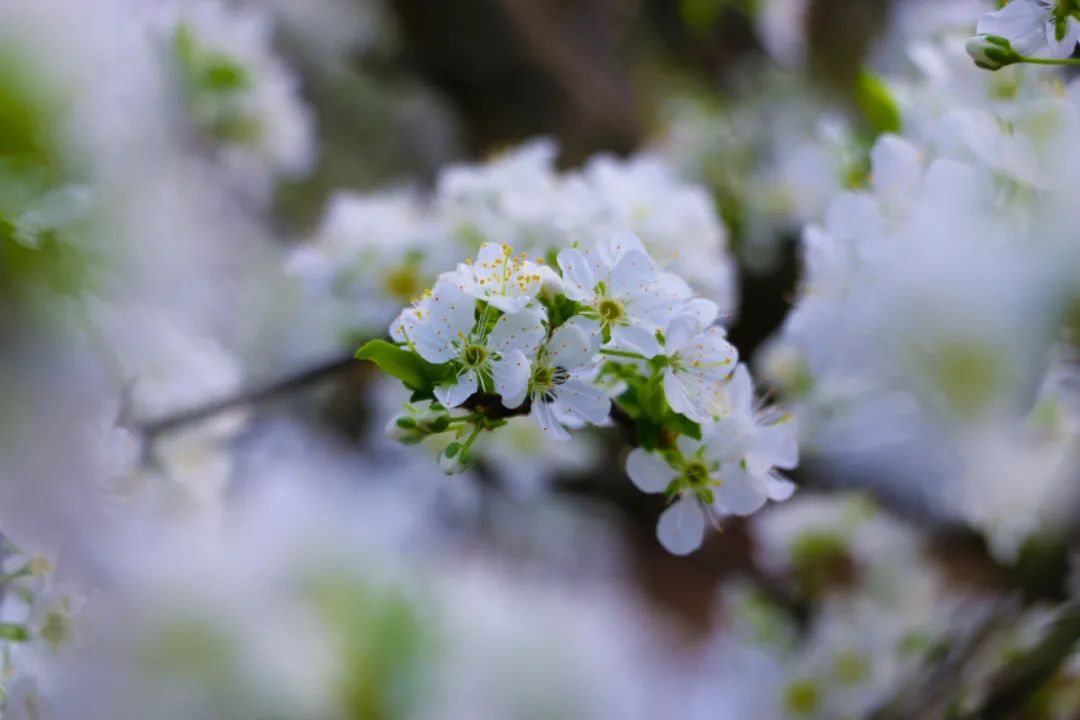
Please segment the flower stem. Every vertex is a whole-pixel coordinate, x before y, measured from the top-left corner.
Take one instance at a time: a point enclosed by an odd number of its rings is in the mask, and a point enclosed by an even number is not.
[[[1026,56],[1020,56],[1021,62],[1030,64],[1054,66],[1080,65],[1080,58],[1066,58],[1062,59],[1050,58],[1041,58]]]
[[[469,450],[479,435],[482,429],[481,424],[475,424],[472,433],[462,446],[460,453],[461,457],[466,457]]]
[[[641,360],[646,360],[649,359],[638,353],[609,349],[602,349],[598,352],[601,354],[613,357],[620,357]]]

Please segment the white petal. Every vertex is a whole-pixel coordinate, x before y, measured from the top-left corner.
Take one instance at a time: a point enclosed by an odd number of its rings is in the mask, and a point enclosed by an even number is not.
[[[444,280],[437,283],[429,299],[426,304],[427,312],[424,322],[431,322],[442,326],[449,331],[451,337],[456,337],[459,332],[468,335],[475,325],[475,299],[460,289],[456,284]]]
[[[612,328],[612,339],[615,346],[619,348],[640,353],[648,359],[660,353],[660,346],[653,332],[643,327],[628,325],[617,325]]]
[[[591,345],[591,355],[595,356],[599,350],[602,343],[601,324],[598,320],[581,316],[576,316],[569,319],[564,325],[578,328],[589,338]]]
[[[411,343],[418,353],[426,360],[431,363],[440,364],[447,362],[457,357],[458,353],[448,333],[439,326],[429,322],[416,323],[411,329],[405,324],[405,330]]]
[[[714,490],[715,504],[718,510],[729,514],[748,515],[760,509],[765,503],[767,498],[763,484],[754,476],[741,469],[737,464],[728,464],[723,467],[720,487]]]
[[[647,255],[646,249],[637,235],[628,231],[621,231],[612,234],[600,242],[598,247],[599,253],[608,267],[614,267],[624,254],[631,251],[636,251]]]
[[[453,346],[454,342],[471,333],[475,324],[475,299],[462,291],[456,285],[440,281],[425,306],[426,310],[422,319],[416,322],[411,330],[410,339],[417,351],[424,359],[434,363],[443,363],[453,358],[457,353]],[[406,332],[410,332],[410,328],[406,325]]]
[[[751,415],[753,411],[754,395],[753,385],[750,374],[745,364],[739,364],[736,368],[732,378],[725,389],[732,412],[737,415]]]
[[[699,548],[704,538],[705,520],[702,510],[693,496],[687,494],[663,512],[657,524],[657,535],[660,542],[673,555],[686,555]]]
[[[670,368],[666,368],[663,372],[663,387],[666,400],[673,411],[680,414],[697,423],[704,423],[712,420],[712,414],[703,407],[699,401],[706,398],[696,397],[687,390],[678,374]]]
[[[876,192],[891,199],[910,202],[914,197],[923,176],[919,151],[914,145],[894,135],[886,134],[878,139],[871,152],[871,164],[873,172],[873,184]]]
[[[636,487],[646,493],[658,493],[663,492],[675,477],[676,473],[662,457],[641,448],[636,448],[627,456],[626,469],[627,474]]]
[[[695,334],[696,328],[696,321],[691,316],[678,316],[669,322],[665,331],[664,352],[669,356],[681,350],[688,345]]]
[[[589,262],[582,252],[574,248],[569,248],[560,252],[558,256],[558,263],[563,275],[563,284],[567,297],[579,301],[586,301],[594,298],[597,280],[592,271]]]
[[[538,395],[533,397],[533,402],[530,414],[545,434],[554,439],[562,441],[569,440],[571,436],[564,428],[554,414],[550,405],[543,401]]]
[[[1046,30],[1045,25],[1049,16],[1048,10],[1032,0],[1015,0],[999,10],[984,14],[978,23],[976,33],[996,35],[1008,38],[1012,46],[1018,52],[1025,55],[1034,53],[1042,49],[1046,40]]]
[[[611,296],[621,298],[631,297],[647,290],[655,278],[656,272],[651,258],[642,251],[632,250],[625,252],[618,260],[611,271],[611,283],[608,292]]]
[[[769,473],[762,477],[764,481],[765,490],[770,500],[777,501],[783,501],[787,500],[794,494],[796,487],[794,483],[787,479],[775,473]]]
[[[507,314],[500,317],[496,322],[487,343],[489,348],[503,354],[512,349],[519,349],[529,358],[535,357],[537,351],[546,333],[543,324],[544,316],[541,310],[535,308],[523,311],[516,314]]]
[[[434,395],[444,407],[450,408],[459,406],[477,391],[478,379],[475,371],[469,371],[458,376],[456,383],[439,385],[434,388]]]
[[[608,396],[600,389],[579,380],[572,379],[556,387],[553,391],[557,405],[570,416],[598,425],[602,423],[608,418],[611,402]]]
[[[593,359],[595,355],[593,340],[578,326],[567,323],[556,329],[547,343],[545,364],[554,367],[560,367],[570,370],[583,366]]]
[[[716,303],[710,300],[700,297],[696,297],[685,301],[684,305],[679,311],[679,315],[687,315],[693,318],[699,328],[703,328],[708,326],[715,322],[719,313],[719,309]]]
[[[532,301],[532,298],[528,296],[511,297],[503,295],[488,295],[485,298],[491,305],[503,312],[510,315],[521,313],[527,308]]]
[[[527,392],[531,369],[528,358],[519,349],[512,349],[506,353],[501,360],[495,360],[489,363],[493,378],[496,392],[501,396],[503,405],[508,408],[512,409],[521,405]]]
[[[1055,58],[1062,59],[1069,58],[1076,48],[1077,43],[1080,38],[1080,23],[1076,18],[1069,16],[1066,21],[1066,28],[1065,33],[1061,40],[1058,40],[1056,34],[1056,28],[1053,23],[1050,23],[1047,38],[1050,50],[1050,56]]]
[[[767,464],[769,468],[776,467],[784,469],[793,469],[798,463],[798,447],[796,426],[793,420],[789,419],[771,425],[760,427],[755,435],[752,447],[750,452],[753,456],[750,464]]]

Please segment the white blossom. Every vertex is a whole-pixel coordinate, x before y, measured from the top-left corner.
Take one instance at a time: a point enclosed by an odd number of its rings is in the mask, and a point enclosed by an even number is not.
[[[572,248],[561,251],[558,258],[567,296],[587,306],[589,316],[599,321],[616,346],[638,352],[647,357],[655,356],[661,349],[654,333],[663,328],[691,293],[684,281],[669,273],[659,272],[637,238],[631,235],[618,235],[607,239],[594,250]]]
[[[663,371],[663,386],[666,399],[673,410],[698,423],[710,422],[727,411],[727,403],[723,388],[734,369],[738,353],[727,340],[723,329],[716,326],[702,327],[700,320],[689,315],[679,315],[669,322],[664,332],[664,355],[667,363]]]
[[[530,414],[547,435],[555,439],[566,440],[570,438],[563,426],[580,427],[586,423],[599,424],[608,418],[610,401],[605,392],[588,381],[595,372],[594,361],[600,346],[600,324],[577,316],[556,329],[540,351],[533,368],[529,389],[532,402]]]
[[[405,324],[403,334],[419,354],[427,361],[438,364],[454,362],[457,373],[455,381],[435,388],[436,396],[445,407],[457,407],[479,390],[496,391],[505,406],[511,408],[519,406],[527,393],[532,361],[545,334],[543,313],[539,311],[526,311],[499,317],[489,330],[485,314],[476,320],[476,299],[465,293],[450,279],[435,286],[425,311],[418,312],[412,324]]]

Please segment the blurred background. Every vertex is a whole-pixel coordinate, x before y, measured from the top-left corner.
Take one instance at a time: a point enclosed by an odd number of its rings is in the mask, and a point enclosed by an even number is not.
[[[975,68],[963,45],[993,3],[971,0],[123,0],[0,0],[0,523],[4,717],[18,718],[402,719],[407,718],[1080,718],[1080,609],[1073,605],[1077,446],[1075,217],[1068,197],[1080,156],[1077,103],[1068,76],[1013,68],[994,74]],[[522,417],[479,443],[476,467],[445,477],[430,443],[403,447],[383,432],[409,394],[352,355],[363,340],[382,336],[399,309],[486,240],[546,251],[571,244],[592,215],[616,217],[722,308],[730,339],[757,374],[759,398],[794,415],[802,441],[795,497],[747,518],[728,517],[695,554],[673,557],[655,539],[665,497],[641,494],[622,471],[627,450],[618,433],[603,427],[557,444]]]

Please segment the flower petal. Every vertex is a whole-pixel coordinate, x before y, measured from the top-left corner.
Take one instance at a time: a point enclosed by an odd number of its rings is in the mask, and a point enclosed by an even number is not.
[[[544,315],[540,309],[529,309],[515,314],[506,314],[500,317],[496,322],[487,343],[489,349],[504,354],[513,349],[521,350],[529,359],[534,358],[546,332],[543,325]]]
[[[458,407],[477,391],[478,383],[477,373],[471,370],[458,376],[455,383],[439,385],[434,388],[434,394],[439,402],[447,408]]]
[[[640,448],[636,448],[628,455],[626,463],[626,473],[637,488],[647,493],[662,493],[676,476],[676,472],[664,459],[657,455]]]
[[[655,357],[660,351],[660,346],[653,332],[643,327],[635,325],[617,325],[612,328],[612,340],[616,347],[639,353],[648,358]]]
[[[489,363],[493,378],[496,392],[501,396],[503,405],[511,409],[520,406],[524,400],[527,392],[531,369],[530,363],[522,351],[515,348],[505,353],[502,359],[494,360]]]
[[[673,555],[686,555],[699,548],[704,538],[705,526],[705,518],[696,498],[691,495],[685,495],[664,512],[659,519],[657,527],[657,535],[660,542]]]
[[[593,341],[580,327],[568,323],[561,326],[555,330],[546,345],[546,359],[545,364],[570,370],[583,366],[593,359],[595,354]]]
[[[754,392],[750,374],[745,364],[740,363],[736,368],[731,379],[726,388],[726,392],[731,410],[734,415],[748,416],[753,414]]]
[[[1032,54],[1044,49],[1047,40],[1045,24],[1050,17],[1048,9],[1031,0],[1015,0],[996,11],[984,14],[978,22],[976,32],[980,34],[998,35],[1007,38],[1014,49],[1021,54],[1026,55]]]
[[[534,396],[530,414],[544,433],[553,439],[563,441],[570,439],[570,435],[556,417],[552,409],[551,405],[538,396]]]
[[[751,465],[759,464],[786,469],[793,469],[798,463],[798,446],[796,425],[793,420],[788,419],[774,424],[759,427],[748,454],[752,456],[750,460]]]
[[[692,387],[697,383],[683,381],[690,378],[667,367],[663,372],[663,387],[666,400],[673,411],[680,414],[697,423],[706,423],[713,420],[713,414],[709,409],[709,400],[713,397],[699,388]]]
[[[603,423],[608,417],[610,411],[611,401],[604,391],[594,386],[579,380],[570,379],[558,386],[553,390],[558,407],[572,417],[589,422],[596,425]]]
[[[611,296],[619,298],[627,298],[646,292],[656,277],[656,270],[650,257],[641,250],[630,250],[623,253],[612,269],[610,287],[608,291]]]
[[[583,253],[575,248],[561,250],[558,256],[558,263],[563,275],[563,283],[566,295],[571,299],[579,301],[588,301],[594,297],[597,280],[591,268],[588,260]]]
[[[680,315],[669,322],[665,331],[664,350],[666,355],[670,356],[686,347],[693,338],[696,330],[696,322],[691,316]]]
[[[794,494],[796,487],[794,483],[774,472],[770,472],[763,476],[766,494],[770,500],[777,501],[784,501],[790,498]]]
[[[767,499],[766,493],[762,483],[754,476],[744,470],[736,464],[726,464],[722,470],[722,478],[719,488],[714,490],[715,504],[717,509],[727,514],[748,515],[760,509],[765,503]]]

